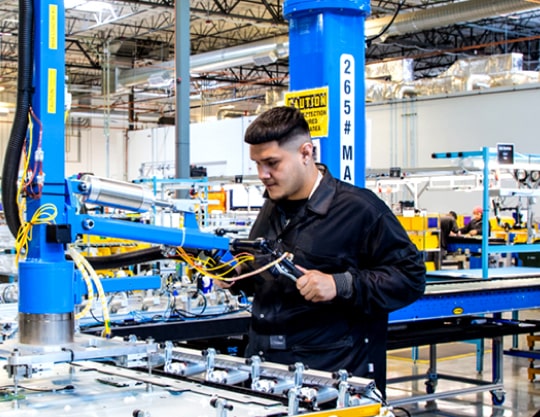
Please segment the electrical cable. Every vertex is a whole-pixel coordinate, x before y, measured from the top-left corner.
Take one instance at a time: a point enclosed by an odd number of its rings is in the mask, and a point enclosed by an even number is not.
[[[15,262],[18,263],[21,256],[26,256],[28,251],[28,245],[32,238],[32,229],[34,225],[45,224],[53,224],[58,212],[57,209],[53,204],[47,203],[37,209],[34,213],[30,221],[22,223],[16,235],[15,249],[16,251]]]
[[[30,106],[29,111],[29,140],[26,166],[23,171],[26,177],[28,172],[32,175],[26,179],[24,186],[26,193],[26,195],[34,199],[41,198],[43,185],[44,181],[43,164],[44,153],[42,147],[43,125]],[[39,131],[37,143],[34,151],[33,148],[33,124],[32,120],[33,118],[39,127]],[[30,156],[33,156],[34,161],[33,169],[29,172],[27,168],[30,162]],[[36,180],[36,192],[32,187],[34,180]],[[33,155],[31,154],[33,149]]]
[[[75,319],[78,320],[83,317],[87,315],[91,308],[94,298],[94,292],[93,287],[90,276],[77,255],[75,255],[71,252],[76,252],[74,248],[70,246],[68,250],[77,268],[80,272],[86,285],[88,294],[87,295],[87,302],[84,308],[80,312],[76,314]]]
[[[213,279],[229,282],[235,282],[258,274],[273,267],[281,262],[289,256],[288,252],[283,253],[280,257],[255,270],[233,277],[226,277],[225,275],[234,271],[237,266],[254,259],[253,255],[241,254],[235,256],[234,260],[223,264],[225,266],[219,266],[215,268],[205,268],[200,260],[186,254],[182,247],[178,247],[177,251],[181,259],[198,272]],[[212,273],[212,271],[221,269],[230,265],[230,268],[218,275]]]
[[[395,411],[398,410],[404,412],[407,417],[411,417],[412,416],[410,412],[404,408],[402,407],[393,407],[394,412]],[[396,416],[394,417],[398,417],[400,416]]]
[[[75,389],[76,388],[72,385],[68,384],[68,385],[58,388],[35,388],[19,385],[17,385],[17,389],[22,389],[27,391],[42,392],[53,392],[71,390]],[[4,390],[11,389],[15,389],[15,386],[11,385],[12,386],[4,386],[0,387],[0,389]]]
[[[392,17],[386,26],[377,34],[371,37],[366,39],[366,43],[368,47],[369,47],[372,42],[377,39],[383,36],[388,30],[392,25],[397,17],[406,0],[402,0],[398,5]]]
[[[96,272],[88,262],[83,255],[74,250],[70,253],[73,259],[78,259],[83,267],[89,274],[96,288],[98,293],[98,297],[101,303],[104,325],[103,337],[111,337],[110,316],[108,308],[105,294],[100,280]]]
[[[7,225],[12,235],[16,237],[22,223],[18,207],[17,192],[17,185],[21,156],[28,127],[28,116],[33,90],[32,82],[34,66],[33,62],[34,42],[34,13],[33,0],[19,0],[18,56],[17,97],[14,120],[4,158],[1,186],[2,201]]]

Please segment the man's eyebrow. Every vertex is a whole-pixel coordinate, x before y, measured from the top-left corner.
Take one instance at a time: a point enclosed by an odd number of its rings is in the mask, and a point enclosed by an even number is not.
[[[260,160],[261,162],[265,162],[278,159],[278,157],[274,156],[269,156]]]

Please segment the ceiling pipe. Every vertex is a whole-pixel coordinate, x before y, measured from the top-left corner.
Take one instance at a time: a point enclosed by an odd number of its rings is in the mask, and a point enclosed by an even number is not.
[[[399,14],[393,23],[385,32],[384,38],[412,33],[463,22],[480,20],[486,18],[519,12],[523,12],[540,8],[540,4],[531,1],[521,0],[470,0],[442,6],[433,7],[428,9]],[[282,58],[288,58],[289,48],[288,36],[284,35],[279,37],[194,55],[190,56],[190,71],[195,73],[216,71],[236,66],[253,64],[258,65],[266,65]],[[118,81],[120,85],[133,85],[134,80],[143,84],[148,82],[152,74],[162,74],[167,70],[174,70],[174,61],[168,61],[153,67],[148,67],[126,71],[120,74]],[[387,26],[392,17],[386,17],[366,20],[365,27],[365,35],[369,38],[377,35]]]
[[[470,0],[451,4],[444,6],[438,6],[423,10],[399,14],[391,25],[383,35],[383,39],[388,37],[408,34],[445,26],[462,22],[476,21],[490,17],[504,15],[519,12],[523,12],[540,8],[540,4],[531,1],[519,0]],[[369,38],[381,33],[391,20],[393,16],[389,16],[381,18],[366,20],[365,27],[365,35]]]
[[[288,36],[279,36],[281,37],[251,43],[209,52],[193,55],[190,58],[190,70],[193,72],[206,72],[227,68],[234,66],[250,64],[263,65],[274,62],[278,59],[288,57],[289,53],[288,40]]]
[[[387,37],[419,32],[425,30],[446,26],[460,22],[475,21],[495,16],[528,11],[540,8],[537,0],[470,0],[442,6],[433,7],[428,9],[399,14],[384,35]],[[228,68],[234,65],[242,65],[254,63],[254,57],[275,53],[278,59],[288,57],[289,42],[288,37],[284,35],[275,39],[271,39],[190,56],[190,71],[197,72],[210,71]],[[392,19],[391,15],[386,17],[366,20],[365,27],[365,37],[375,36],[385,28]]]
[[[266,65],[275,62],[279,59],[288,57],[288,37],[284,35],[276,38],[265,40],[209,52],[193,55],[190,58],[190,71],[195,73],[200,72],[209,72],[242,65]],[[152,84],[154,79],[161,80],[172,80],[172,76],[168,72],[175,69],[175,61],[167,61],[152,67],[145,67],[122,70],[118,71],[117,81],[117,85],[126,87],[143,84]]]

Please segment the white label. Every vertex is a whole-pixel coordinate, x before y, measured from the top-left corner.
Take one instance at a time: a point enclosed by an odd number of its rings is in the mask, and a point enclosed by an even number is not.
[[[354,146],[355,140],[355,104],[354,100],[355,94],[355,66],[354,57],[349,54],[342,54],[340,58],[340,179],[347,182],[354,184],[355,172],[354,174],[355,158]]]

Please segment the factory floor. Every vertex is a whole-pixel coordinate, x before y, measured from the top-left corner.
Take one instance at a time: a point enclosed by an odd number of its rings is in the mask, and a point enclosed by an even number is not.
[[[437,355],[436,372],[443,377],[438,379],[434,394],[417,402],[412,401],[408,403],[409,399],[426,395],[426,376],[429,370],[429,347],[419,347],[414,361],[412,349],[404,349],[388,352],[388,380],[400,378],[400,382],[390,383],[387,389],[387,396],[390,404],[395,404],[395,416],[406,416],[439,417],[445,416],[460,417],[489,417],[493,416],[508,417],[532,417],[540,410],[540,360],[536,360],[532,365],[539,370],[531,382],[527,371],[531,363],[528,358],[504,355],[503,360],[503,375],[504,397],[501,405],[493,405],[491,391],[481,391],[481,384],[474,385],[461,381],[465,378],[492,382],[492,369],[491,340],[485,340],[483,360],[477,361],[477,343],[473,341],[437,345]],[[526,335],[516,336],[505,336],[503,340],[504,350],[515,348],[522,350],[528,350]],[[525,319],[540,320],[540,310],[520,312],[520,318]],[[459,394],[448,398],[435,398],[438,394],[459,389]],[[540,341],[535,343],[534,349],[540,351]],[[418,376],[405,381],[402,376]],[[444,378],[452,375],[452,380]],[[477,372],[480,365],[483,369]]]

